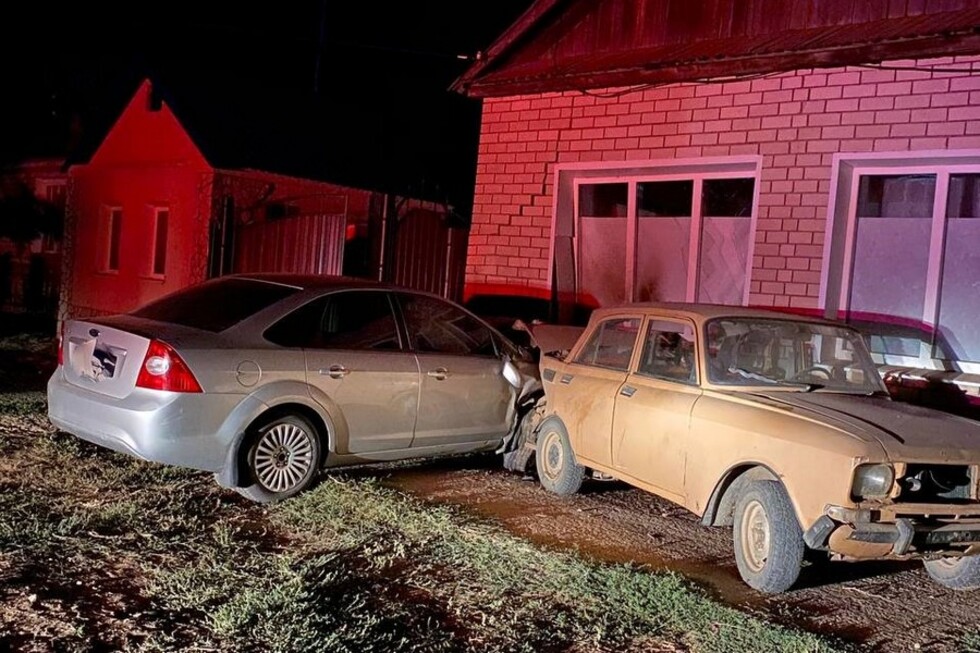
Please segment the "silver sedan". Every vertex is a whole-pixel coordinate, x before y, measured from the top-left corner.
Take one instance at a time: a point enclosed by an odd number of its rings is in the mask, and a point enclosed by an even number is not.
[[[218,482],[258,502],[268,502],[291,496],[310,485],[319,467],[506,449],[513,437],[521,407],[541,391],[535,364],[503,336],[460,306],[428,294],[344,278],[263,274],[224,277],[182,290],[125,315],[64,323],[58,367],[48,383],[49,418],[59,428],[91,442],[147,460],[214,472]]]

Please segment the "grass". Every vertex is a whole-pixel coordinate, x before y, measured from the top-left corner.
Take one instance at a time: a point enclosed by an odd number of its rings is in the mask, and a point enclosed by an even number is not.
[[[0,590],[0,650],[87,650],[366,651],[762,651],[831,651],[832,645],[816,636],[775,626],[712,601],[676,575],[652,573],[629,566],[594,563],[575,554],[541,549],[456,509],[432,506],[370,481],[333,473],[310,492],[270,508],[255,506],[215,486],[209,475],[139,462],[54,432],[43,419],[43,395],[38,393],[0,394]]]
[[[963,653],[980,653],[980,630],[969,634],[963,638],[962,645]]]

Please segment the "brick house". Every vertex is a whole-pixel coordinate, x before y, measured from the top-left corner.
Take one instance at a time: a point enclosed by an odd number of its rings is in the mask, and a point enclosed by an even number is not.
[[[283,162],[300,149],[276,132],[282,125],[260,125],[245,131],[231,119],[236,108],[182,104],[171,88],[145,80],[85,162],[70,166],[60,318],[72,318],[127,311],[163,295],[211,277],[234,272],[289,272],[318,274],[371,273],[370,261],[351,267],[349,259],[387,256],[386,279],[439,291],[449,291],[450,263],[458,268],[461,283],[465,236],[446,226],[447,206],[258,168],[275,152]],[[432,261],[419,259],[416,240],[434,251]],[[371,248],[372,231],[385,231],[386,244]],[[458,254],[454,259],[445,254],[447,248]]]
[[[784,308],[857,321],[872,320],[894,328],[874,343],[881,362],[980,372],[980,166],[980,3],[968,1],[704,0],[538,0],[455,82],[453,89],[484,102],[466,282],[467,295],[501,292],[557,298],[567,319],[570,304],[599,305],[631,300],[696,301]]]

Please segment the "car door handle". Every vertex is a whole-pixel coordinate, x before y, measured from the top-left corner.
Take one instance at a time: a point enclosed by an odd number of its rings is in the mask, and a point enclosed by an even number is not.
[[[635,394],[637,389],[631,386],[625,385],[621,389],[619,394],[627,397],[631,397]]]
[[[441,367],[433,370],[428,371],[427,376],[431,377],[437,380],[445,380],[449,375],[449,371],[445,368]]]
[[[335,364],[326,369],[322,368],[318,371],[320,375],[327,375],[335,379],[339,379],[344,377],[350,373],[350,370],[342,365]]]
[[[570,374],[563,374],[563,375],[560,380],[561,385],[562,384],[570,384],[574,377],[574,375]]]

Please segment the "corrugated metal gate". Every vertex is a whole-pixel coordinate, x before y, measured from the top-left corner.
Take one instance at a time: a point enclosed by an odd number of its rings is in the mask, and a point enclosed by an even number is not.
[[[342,273],[345,237],[346,215],[305,215],[258,222],[240,226],[236,233],[234,272],[280,272],[337,275]]]
[[[411,208],[397,221],[397,230],[394,236],[393,255],[384,275],[386,281],[402,286],[427,291],[457,300],[461,298],[465,272],[465,261],[467,241],[467,229],[450,227],[445,213],[421,208]]]

